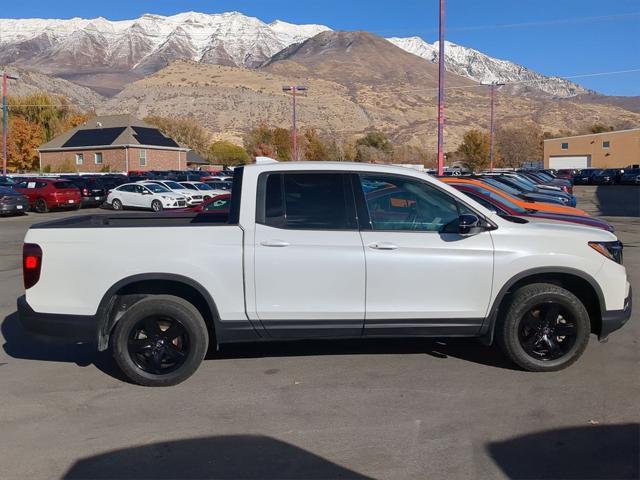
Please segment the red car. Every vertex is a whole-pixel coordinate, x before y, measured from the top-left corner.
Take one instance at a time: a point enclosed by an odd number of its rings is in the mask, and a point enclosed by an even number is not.
[[[175,212],[178,211],[185,212],[206,213],[227,214],[229,213],[231,198],[231,193],[217,194],[213,197],[196,206],[188,208],[176,210],[172,210]]]
[[[15,190],[28,197],[30,207],[39,213],[45,213],[54,208],[79,209],[81,205],[82,196],[80,191],[74,184],[67,180],[61,179],[37,178],[23,181],[14,186]]]
[[[532,209],[527,209],[509,201],[489,190],[476,185],[451,183],[450,185],[469,196],[471,198],[490,210],[496,211],[499,215],[508,216],[529,217],[533,218],[555,220],[569,222],[602,229],[612,232],[615,230],[613,226],[602,220],[592,217],[545,212]]]

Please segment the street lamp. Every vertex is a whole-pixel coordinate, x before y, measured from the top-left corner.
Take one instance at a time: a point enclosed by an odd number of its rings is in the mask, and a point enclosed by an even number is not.
[[[283,86],[282,90],[287,93],[291,93],[292,97],[292,160],[297,161],[298,160],[297,143],[297,124],[296,108],[297,104],[296,101],[296,97],[298,92],[305,92],[308,90],[306,86]]]
[[[8,119],[7,96],[7,80],[17,80],[20,78],[16,75],[10,75],[6,72],[2,72],[2,100],[3,122],[2,148],[3,168],[3,175],[7,175],[7,139]]]
[[[490,86],[490,153],[490,171],[493,171],[494,167],[494,145],[495,105],[495,95],[496,87],[503,86],[506,84],[504,83],[499,83],[495,81],[489,84],[482,84]]]
[[[443,176],[444,164],[444,133],[445,111],[445,45],[444,41],[445,35],[445,0],[439,0],[439,32],[438,85],[438,128],[437,151],[437,171],[439,176]]]

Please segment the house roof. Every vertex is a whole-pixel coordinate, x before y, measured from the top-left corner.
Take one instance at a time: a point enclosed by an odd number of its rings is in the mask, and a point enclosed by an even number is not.
[[[157,128],[128,114],[112,115],[95,117],[88,120],[83,124],[60,135],[40,146],[39,151],[79,149],[93,147],[141,146],[171,149],[187,150],[170,138],[166,136]]]
[[[203,158],[194,151],[190,149],[187,153],[186,159],[186,163],[189,164],[209,165],[209,162]]]

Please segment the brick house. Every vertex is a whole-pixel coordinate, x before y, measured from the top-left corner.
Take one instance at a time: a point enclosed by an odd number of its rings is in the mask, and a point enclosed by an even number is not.
[[[52,139],[39,147],[40,169],[49,168],[53,172],[77,172],[84,173],[105,171],[120,172],[158,170],[184,170],[189,166],[187,157],[189,149],[181,146],[154,127],[130,115],[125,114],[94,117],[83,124]]]

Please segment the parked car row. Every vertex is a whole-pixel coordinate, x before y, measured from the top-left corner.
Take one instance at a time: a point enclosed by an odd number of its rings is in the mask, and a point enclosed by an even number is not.
[[[123,185],[141,183],[145,188],[128,187],[111,198],[117,198],[115,209],[128,207],[150,209],[157,211],[167,208],[178,208],[193,207],[222,193],[231,192],[233,175],[226,171],[214,175],[210,172],[172,172],[132,172],[128,175],[109,174],[105,175],[65,175],[42,177],[15,176],[17,177],[0,176],[0,216],[22,214],[30,209],[42,214],[54,209],[76,209],[102,206],[105,202],[114,206],[108,195]],[[160,190],[149,185],[154,184],[162,188]],[[176,201],[168,201],[168,197],[176,198]]]
[[[615,184],[632,185],[640,185],[640,168],[610,168],[606,169],[590,168],[579,170],[572,170],[572,176],[574,184],[579,185],[611,185]]]

